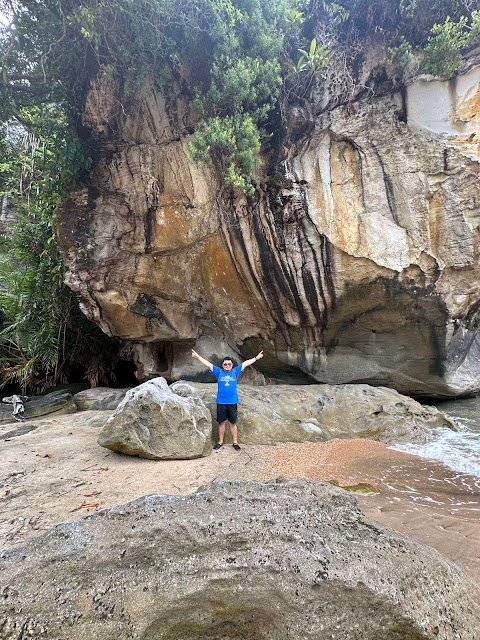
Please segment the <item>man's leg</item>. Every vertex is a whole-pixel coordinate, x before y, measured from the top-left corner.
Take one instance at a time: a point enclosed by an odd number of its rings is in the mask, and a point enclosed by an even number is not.
[[[227,422],[225,419],[224,421],[218,424],[218,442],[219,444],[223,444],[224,440],[226,421]]]
[[[235,424],[229,423],[231,435],[232,435],[233,444],[237,443],[238,437],[237,425]]]
[[[223,446],[225,431],[225,426],[227,419],[227,410],[226,405],[217,403],[217,411],[218,433],[218,440],[216,444],[212,447],[217,450]]]
[[[229,424],[233,442],[233,446],[236,451],[240,450],[240,446],[238,444],[237,418],[237,405],[235,404],[230,406],[229,404],[227,417]]]

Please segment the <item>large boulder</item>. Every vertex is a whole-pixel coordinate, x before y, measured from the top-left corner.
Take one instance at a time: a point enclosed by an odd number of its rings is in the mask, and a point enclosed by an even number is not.
[[[211,437],[212,425],[210,413],[199,398],[183,398],[174,393],[163,378],[156,378],[128,391],[116,410],[107,421],[98,438],[98,443],[104,447],[119,452],[151,459],[190,459],[208,455],[211,451]]]
[[[362,514],[355,498],[325,483],[286,481],[267,484],[252,482],[217,482],[188,497],[154,495],[102,511],[77,522],[59,525],[35,539],[0,554],[1,595],[0,616],[1,637],[16,640],[28,637],[52,640],[111,640],[115,638],[145,640],[257,639],[294,640],[310,638],[324,640],[475,640],[480,626],[480,588],[435,551],[369,522]]]
[[[415,442],[424,443],[430,429],[438,427],[457,429],[457,423],[452,418],[435,408],[426,406],[389,388],[373,387],[364,384],[354,385],[285,385],[255,386],[240,384],[239,389],[238,421],[240,442],[252,444],[265,444],[290,441],[297,442],[327,440],[331,438],[365,437],[387,443]],[[215,421],[216,411],[216,385],[177,381],[170,386],[174,392],[185,397],[198,397],[208,406]]]

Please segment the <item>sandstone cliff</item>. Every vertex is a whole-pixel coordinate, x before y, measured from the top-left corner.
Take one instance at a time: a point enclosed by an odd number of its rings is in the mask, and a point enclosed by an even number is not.
[[[83,122],[95,168],[58,212],[56,226],[68,270],[67,283],[79,294],[84,312],[107,333],[124,339],[138,368],[138,378],[159,373],[171,379],[199,376],[188,352],[194,344],[210,359],[228,349],[247,357],[262,347],[266,353],[260,370],[273,379],[335,383],[362,382],[392,386],[404,393],[442,397],[465,394],[480,390],[480,347],[477,329],[480,300],[479,277],[480,167],[479,160],[480,66],[466,65],[458,79],[448,83],[420,77],[405,84],[391,82],[385,70],[366,63],[356,83],[337,86],[330,80],[317,93],[315,104],[291,107],[283,134],[265,153],[263,168],[257,174],[255,196],[225,194],[213,172],[193,166],[185,147],[194,126],[194,114],[179,86],[162,95],[151,79],[137,92],[130,91],[110,72],[101,73],[90,87]]]

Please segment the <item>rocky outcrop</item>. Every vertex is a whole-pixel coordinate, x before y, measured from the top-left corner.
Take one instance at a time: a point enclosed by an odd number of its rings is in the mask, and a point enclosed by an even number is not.
[[[54,413],[62,414],[75,412],[76,408],[73,399],[72,394],[66,391],[58,390],[41,396],[33,397],[25,402],[24,418],[33,418]],[[14,421],[12,414],[13,406],[1,403],[0,406],[0,424]]]
[[[118,389],[103,387],[97,387],[85,390],[75,394],[73,398],[76,408],[81,411],[90,410],[115,410],[123,399],[128,389]]]
[[[136,96],[127,98],[111,73],[100,74],[91,87],[83,119],[95,165],[88,182],[79,185],[58,213],[56,226],[68,270],[67,283],[80,296],[85,313],[108,333],[127,340],[140,377],[161,374],[170,379],[202,376],[189,357],[191,345],[211,360],[218,351],[212,347],[202,352],[202,340],[218,342],[246,358],[262,347],[266,354],[260,366],[265,376],[282,381],[361,382],[390,386],[408,394],[443,397],[472,393],[480,389],[480,345],[477,329],[480,304],[479,276],[480,168],[478,155],[479,67],[470,68],[454,82],[416,80],[405,88],[388,81],[376,62],[347,93],[319,92],[317,104],[291,107],[287,133],[256,176],[256,194],[251,198],[223,193],[213,173],[193,166],[185,148],[193,123],[188,103],[174,87],[167,100],[150,80]],[[423,96],[423,87],[429,87],[428,102]],[[442,105],[433,115],[429,105]]]
[[[210,413],[198,398],[184,398],[172,392],[163,378],[157,378],[128,391],[116,410],[108,419],[98,438],[98,443],[102,446],[117,452],[152,459],[190,459],[208,455],[211,451],[211,437],[212,425]]]
[[[340,640],[356,638],[430,640],[474,640],[480,622],[479,587],[436,552],[371,523],[362,514],[354,497],[323,483],[290,481],[265,484],[250,482],[218,482],[188,497],[152,495],[93,515],[77,522],[58,525],[38,538],[1,553],[2,599],[0,607],[0,626],[4,637],[15,640],[26,637],[80,640],[186,638],[272,638],[290,640],[306,637]]]
[[[394,443],[412,442],[425,443],[430,428],[447,427],[456,430],[457,426],[453,419],[433,407],[427,407],[388,388],[376,388],[366,385],[290,385],[256,386],[241,384],[239,388],[240,403],[238,407],[239,440],[243,443],[254,444],[272,444],[276,442],[316,442],[336,438],[369,438],[389,444]],[[178,381],[170,387],[177,394],[187,397],[199,398],[210,410],[215,425],[216,414],[216,385]],[[218,434],[214,426],[214,438]],[[225,440],[229,442],[228,432]]]

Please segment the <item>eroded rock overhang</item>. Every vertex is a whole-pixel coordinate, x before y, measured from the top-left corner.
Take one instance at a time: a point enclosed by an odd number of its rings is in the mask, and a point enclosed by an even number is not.
[[[165,99],[150,81],[130,100],[119,100],[120,86],[110,74],[100,75],[92,84],[83,119],[95,165],[86,183],[79,185],[58,213],[56,226],[68,270],[66,283],[79,294],[84,312],[108,333],[123,338],[130,347],[141,378],[150,374],[194,378],[200,374],[189,356],[194,343],[211,359],[231,350],[246,357],[263,348],[262,372],[270,378],[282,380],[313,380],[330,383],[359,382],[388,385],[408,394],[443,397],[473,393],[480,389],[480,348],[478,336],[480,187],[478,158],[480,69],[477,65],[449,84],[420,78],[402,90],[359,96],[347,103],[338,100],[310,112],[298,136],[286,131],[282,152],[257,175],[255,196],[225,196],[213,172],[193,166],[185,149],[193,121],[189,105],[178,90]],[[439,111],[433,114],[429,105],[437,103]]]

